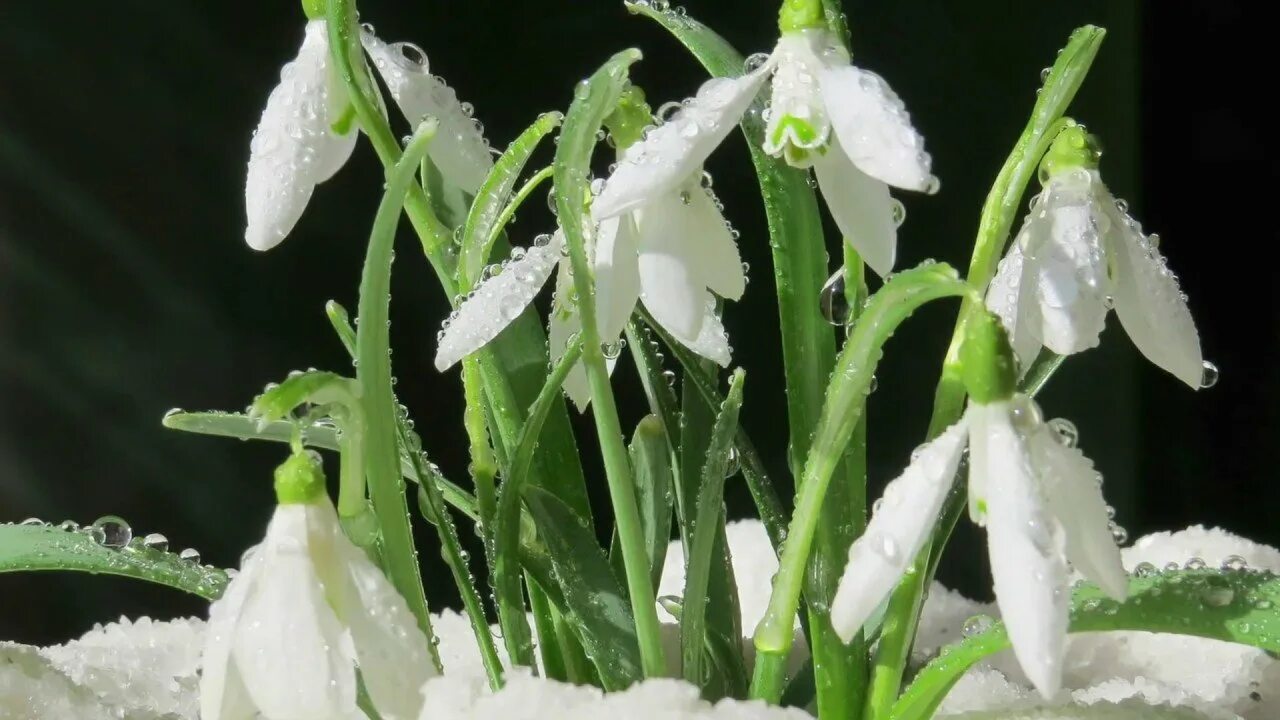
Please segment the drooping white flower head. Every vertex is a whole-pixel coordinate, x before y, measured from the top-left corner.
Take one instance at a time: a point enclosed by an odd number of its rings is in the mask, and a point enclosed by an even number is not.
[[[1043,190],[1032,202],[1030,214],[1002,262],[987,294],[987,307],[1001,317],[1024,368],[1028,367],[1042,347],[1066,356],[1097,346],[1107,313],[1112,305],[1136,347],[1152,362],[1194,388],[1201,387],[1205,369],[1197,330],[1177,281],[1157,248],[1157,237],[1144,235],[1140,225],[1128,215],[1125,205],[1114,198],[1100,178],[1095,159],[1089,157],[1089,141],[1082,128],[1076,125],[1064,131],[1049,154],[1057,163],[1046,163],[1047,179]]]
[[[417,718],[421,705],[420,686],[435,673],[425,638],[403,598],[365,554],[345,537],[313,460],[302,454],[293,456],[277,472],[277,491],[280,501],[262,544],[251,552],[221,598],[211,606],[203,659],[200,698],[202,720],[237,720],[261,716],[269,720],[347,720],[356,717],[357,665],[373,704],[384,719],[405,720]]]
[[[614,348],[639,299],[663,328],[692,351],[723,366],[731,359],[727,336],[715,310],[715,296],[737,300],[745,290],[745,276],[732,230],[721,214],[719,204],[705,184],[700,166],[681,184],[630,211],[601,220],[586,236],[595,279],[597,328],[602,343]],[[549,323],[549,346],[553,362],[563,356],[567,344],[581,328],[576,294],[562,231],[553,235],[545,236],[526,251],[518,249],[498,273],[483,281],[448,320],[440,334],[435,364],[442,371],[493,339],[522,313],[555,270],[556,288]],[[588,404],[589,392],[585,371],[579,363],[566,379],[564,390],[581,410]],[[610,369],[616,355],[606,352]],[[628,157],[638,145],[623,153]]]
[[[899,98],[878,75],[851,65],[846,51],[826,28],[813,27],[784,32],[773,52],[756,67],[738,78],[714,78],[703,85],[665,124],[653,129],[609,179],[595,205],[596,217],[602,219],[624,213],[675,189],[691,175],[739,122],[771,76],[774,84],[766,115],[764,151],[798,167],[813,167],[823,194],[838,225],[872,269],[883,276],[892,271],[896,256],[896,228],[902,217],[902,206],[889,196],[888,185],[933,193],[938,183],[930,171],[931,161]]]
[[[352,151],[358,134],[347,91],[332,67],[326,20],[316,19],[307,22],[304,40],[297,57],[282,68],[280,84],[271,92],[251,143],[246,185],[246,243],[255,250],[269,250],[281,242],[301,217],[316,185],[328,179],[344,165]],[[440,130],[428,153],[452,194],[475,193],[493,163],[479,126],[470,117],[469,109],[441,79],[428,73],[426,56],[417,47],[407,43],[386,44],[367,31],[362,33],[362,43],[406,118],[415,126],[427,115],[437,119]]]
[[[1060,687],[1070,596],[1068,563],[1114,598],[1124,599],[1128,583],[1093,463],[1045,421],[1031,398],[1013,392],[1014,372],[1008,344],[995,318],[987,316],[984,323],[975,321],[968,337],[974,337],[986,326],[1002,348],[983,357],[991,366],[970,371],[975,361],[965,360],[966,383],[972,400],[963,418],[917,451],[905,472],[887,486],[864,534],[850,547],[848,563],[832,605],[832,623],[842,638],[850,639],[891,591],[929,539],[957,471],[967,442],[969,453],[968,499],[970,519],[987,529],[989,555],[997,601],[1017,659],[1033,684],[1048,698]]]

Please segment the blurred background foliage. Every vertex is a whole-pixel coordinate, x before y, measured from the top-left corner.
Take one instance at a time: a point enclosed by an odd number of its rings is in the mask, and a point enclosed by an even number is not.
[[[0,9],[0,291],[0,520],[126,517],[137,532],[158,532],[226,567],[259,538],[273,506],[269,475],[283,448],[170,433],[158,422],[167,408],[241,408],[263,387],[297,367],[350,368],[322,313],[329,297],[354,307],[359,265],[381,182],[367,145],[335,179],[322,186],[294,234],[275,252],[256,254],[243,245],[243,183],[249,136],[282,64],[297,51],[303,19],[295,2],[5,0]],[[1130,535],[1205,522],[1278,545],[1280,372],[1276,364],[1280,309],[1271,272],[1275,235],[1266,204],[1278,178],[1259,94],[1266,70],[1250,58],[1267,38],[1259,7],[1242,2],[871,2],[849,1],[856,62],[886,76],[908,105],[931,150],[944,189],[934,198],[902,194],[909,215],[900,235],[903,268],[930,257],[965,265],[983,196],[1026,118],[1041,71],[1073,27],[1088,22],[1108,27],[1108,39],[1072,113],[1104,139],[1104,177],[1162,243],[1191,300],[1207,356],[1221,368],[1221,382],[1196,394],[1141,360],[1113,318],[1100,349],[1072,359],[1042,397],[1047,415],[1072,418]],[[541,111],[567,106],[573,83],[626,44],[646,52],[634,75],[655,105],[691,94],[705,75],[673,40],[614,1],[520,3],[363,0],[363,15],[388,40],[415,41],[483,121],[493,144],[502,145]],[[752,376],[743,418],[777,477],[785,477],[784,405],[767,241],[753,175],[741,145],[728,142],[709,165],[752,269],[747,297],[727,311],[736,359]],[[393,315],[398,387],[433,455],[452,479],[465,480],[466,457],[456,370],[440,377],[430,366],[435,332],[447,306],[407,235],[396,268]],[[55,643],[123,613],[164,617],[205,612],[200,602],[160,589],[103,577],[0,575],[0,639]],[[954,306],[921,312],[891,343],[870,404],[872,493],[900,470],[922,434]],[[768,49],[774,38],[774,0],[689,0],[686,7],[746,52]],[[964,522],[942,570],[944,581],[979,597],[990,592],[981,535]],[[421,535],[430,595],[437,608],[457,601],[428,532]],[[615,375],[626,423],[634,425],[644,409],[628,362]],[[536,202],[520,212],[514,236],[521,243],[550,228],[551,216]],[[751,514],[746,488],[729,483],[731,517]],[[599,513],[609,511],[597,465],[591,464]],[[594,435],[579,417],[583,445]]]

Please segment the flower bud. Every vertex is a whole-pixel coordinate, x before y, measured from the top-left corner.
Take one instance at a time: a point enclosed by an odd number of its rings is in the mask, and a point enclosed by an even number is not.
[[[997,316],[984,310],[971,318],[966,327],[965,338],[960,350],[960,357],[963,369],[963,378],[967,391],[974,402],[984,405],[1007,400],[1012,397],[1015,390],[1018,374],[1013,352],[1005,329]]]
[[[294,452],[274,471],[274,485],[278,503],[282,505],[291,504],[306,504],[312,502],[325,492],[325,477],[319,456],[310,451]]]

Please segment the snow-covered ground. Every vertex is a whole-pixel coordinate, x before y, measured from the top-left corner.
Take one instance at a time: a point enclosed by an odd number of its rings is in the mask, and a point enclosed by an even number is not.
[[[1031,689],[1008,652],[972,668],[939,708],[939,717],[968,720],[1270,720],[1280,719],[1280,662],[1253,648],[1182,636],[1126,632],[1075,635],[1070,640],[1063,692],[1048,703]],[[166,622],[120,619],[64,645],[42,648],[0,642],[0,720],[198,720],[196,696],[204,622],[194,618]],[[804,720],[806,712],[735,701],[703,702],[692,687],[676,680],[650,680],[616,695],[540,679],[527,672],[513,672],[503,691],[489,692],[466,618],[451,610],[434,617],[446,673],[425,685],[425,717],[434,720],[488,719],[517,720],[608,718],[612,720],[705,719]],[[1123,551],[1128,570],[1144,562],[1160,567],[1198,557],[1211,567],[1240,557],[1252,568],[1280,572],[1280,552],[1219,530],[1193,529],[1145,536]],[[763,615],[776,560],[758,521],[731,522],[728,532],[747,635]],[[916,660],[924,662],[944,644],[958,640],[969,617],[996,614],[993,606],[976,603],[935,584],[927,601],[916,647]],[[671,544],[658,594],[680,595],[682,587],[682,547]],[[677,641],[674,619],[661,610],[672,649]],[[797,662],[803,659],[803,643],[797,643]]]

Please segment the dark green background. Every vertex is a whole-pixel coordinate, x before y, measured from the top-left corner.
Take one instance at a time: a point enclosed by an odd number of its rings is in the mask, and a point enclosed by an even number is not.
[[[259,538],[271,508],[270,472],[282,448],[171,434],[158,425],[166,408],[242,408],[265,383],[304,366],[347,369],[323,316],[322,303],[331,296],[351,305],[380,177],[366,145],[339,177],[321,187],[305,218],[283,246],[265,255],[243,246],[243,175],[250,133],[281,65],[297,51],[302,18],[294,2],[5,0],[0,9],[0,519],[91,520],[107,512],[125,516],[139,533],[157,531],[225,566]],[[903,196],[909,215],[901,236],[902,267],[929,257],[965,263],[986,189],[1026,118],[1040,71],[1076,24],[1108,26],[1110,34],[1074,113],[1105,141],[1104,176],[1162,242],[1189,295],[1208,357],[1222,367],[1222,381],[1211,391],[1195,394],[1141,360],[1113,321],[1101,348],[1072,360],[1043,397],[1047,414],[1071,417],[1107,481],[1107,494],[1133,535],[1203,521],[1280,545],[1275,484],[1280,311],[1272,285],[1275,163],[1260,99],[1274,85],[1274,73],[1250,59],[1267,38],[1261,14],[1240,3],[984,2],[851,2],[856,60],[886,76],[907,103],[933,154],[944,189],[936,197]],[[619,2],[449,2],[365,0],[361,8],[386,40],[415,40],[483,120],[495,145],[504,143],[541,111],[566,106],[572,84],[625,44],[645,50],[635,75],[656,102],[688,96],[705,77],[681,48],[648,21],[627,16]],[[783,398],[766,238],[749,164],[736,137],[710,163],[753,273],[747,297],[727,313],[737,361],[750,371],[744,420],[778,476],[784,475]],[[410,239],[400,250],[394,309],[398,385],[435,457],[452,478],[466,477],[456,377],[435,374],[429,359],[445,305]],[[58,641],[120,614],[204,613],[199,602],[110,577],[0,576],[0,639]],[[900,469],[924,430],[932,386],[955,308],[929,308],[894,337],[872,401],[871,464],[875,489]],[[770,48],[774,3],[690,0],[686,7],[748,52]],[[981,596],[989,587],[980,535],[964,523],[942,571],[945,581]],[[441,604],[456,595],[424,533],[430,593]],[[627,424],[641,414],[629,363],[616,374]],[[517,241],[548,229],[550,220],[537,201],[518,217]],[[749,513],[745,490],[730,483],[732,514]],[[592,464],[597,503],[604,512],[603,482]]]

